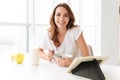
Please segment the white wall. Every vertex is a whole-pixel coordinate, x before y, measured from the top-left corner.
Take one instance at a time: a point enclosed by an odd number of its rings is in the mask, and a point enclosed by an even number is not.
[[[118,11],[119,7],[118,9],[119,5],[119,0],[102,0],[102,6],[101,10],[102,8],[101,23],[101,54],[104,55],[109,55],[110,57],[107,61],[106,63],[108,64],[117,65],[119,64],[118,60],[119,56],[119,25],[118,21],[119,23],[118,19],[120,18],[118,18],[119,10]]]

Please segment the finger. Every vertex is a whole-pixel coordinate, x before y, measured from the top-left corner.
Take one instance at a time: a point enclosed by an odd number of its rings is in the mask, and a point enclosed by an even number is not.
[[[53,52],[49,52],[50,55],[54,55],[54,53]]]
[[[50,55],[53,55],[53,53],[51,52],[47,53]]]

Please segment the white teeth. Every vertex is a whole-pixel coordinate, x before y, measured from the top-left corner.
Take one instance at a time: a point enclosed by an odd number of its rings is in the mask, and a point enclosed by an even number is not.
[[[63,25],[65,24],[61,24],[59,25]]]
[[[65,23],[63,22],[59,23],[62,25]]]

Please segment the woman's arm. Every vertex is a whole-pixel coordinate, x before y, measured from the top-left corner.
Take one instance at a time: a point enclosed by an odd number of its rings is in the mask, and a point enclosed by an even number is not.
[[[40,50],[40,57],[46,60],[51,61],[52,61],[53,56],[54,52],[50,50],[49,49],[47,55],[42,48],[38,49]]]
[[[74,58],[66,58],[54,57],[55,62],[60,66],[67,67],[72,63],[73,59]]]
[[[77,40],[77,44],[79,48],[82,53],[82,56],[89,56],[89,54],[87,46],[82,33],[81,34]]]

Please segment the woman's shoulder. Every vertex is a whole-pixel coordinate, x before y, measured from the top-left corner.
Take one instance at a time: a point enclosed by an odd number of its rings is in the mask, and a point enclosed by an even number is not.
[[[49,34],[48,30],[44,30],[42,34],[41,34],[44,40],[45,37],[45,39],[48,38],[49,38]]]
[[[70,31],[74,32],[79,31],[81,31],[80,26],[78,25],[75,26],[70,29]]]
[[[77,27],[73,27],[70,31],[70,34],[74,36],[74,37],[76,41],[80,35],[83,31],[81,30],[80,26],[75,26]]]

